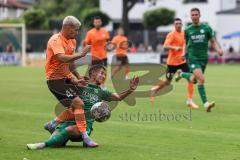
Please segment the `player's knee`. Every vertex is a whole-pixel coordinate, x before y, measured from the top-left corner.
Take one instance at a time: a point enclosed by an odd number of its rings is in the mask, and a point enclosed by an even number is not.
[[[83,101],[78,97],[77,97],[73,99],[72,102],[72,107],[76,109],[78,108],[82,108],[84,105]]]
[[[77,128],[78,127],[69,126],[71,127],[67,127],[66,130],[68,131],[69,135],[73,135],[76,136],[80,135],[80,133]]]
[[[202,76],[198,78],[198,83],[200,84],[204,84],[205,81],[204,76],[203,78]]]

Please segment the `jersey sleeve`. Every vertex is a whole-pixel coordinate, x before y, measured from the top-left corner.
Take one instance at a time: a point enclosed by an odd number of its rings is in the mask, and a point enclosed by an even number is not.
[[[114,36],[111,42],[115,44],[119,43],[118,42],[116,35],[115,38]]]
[[[60,53],[65,53],[65,52],[62,42],[58,39],[56,39],[51,41],[50,40],[49,45],[52,50],[55,56],[56,55]]]
[[[101,96],[102,100],[109,101],[110,101],[110,97],[112,93],[110,91],[106,90],[102,90],[102,98]]]
[[[87,32],[86,36],[84,40],[85,43],[87,44],[91,44],[91,36],[90,32]]]
[[[210,26],[208,26],[208,35],[209,39],[211,39],[215,37],[215,33],[214,32]]]
[[[164,41],[164,46],[167,46],[172,44],[173,40],[173,34],[169,33],[166,38],[165,43]]]

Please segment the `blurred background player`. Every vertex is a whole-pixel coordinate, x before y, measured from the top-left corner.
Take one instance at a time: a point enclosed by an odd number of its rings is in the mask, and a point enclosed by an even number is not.
[[[204,84],[205,82],[204,74],[208,61],[208,42],[210,41],[211,45],[217,52],[221,57],[223,54],[223,52],[221,48],[217,42],[215,38],[214,32],[210,26],[206,24],[200,23],[200,10],[197,8],[192,8],[190,12],[191,16],[192,24],[186,28],[185,32],[186,50],[188,61],[189,66],[190,70],[193,73],[179,72],[179,77],[186,78],[184,79],[190,80],[194,78],[192,77],[196,78],[198,85],[198,91],[205,108],[207,112],[210,112],[212,107],[214,107],[215,103],[216,102],[208,102]]]
[[[139,82],[139,78],[135,77],[130,81],[129,88],[124,91],[120,93],[112,93],[106,90],[101,89],[100,85],[105,81],[107,72],[105,67],[101,65],[95,65],[90,68],[89,72],[89,76],[90,78],[88,86],[86,88],[78,87],[79,94],[82,99],[83,99],[87,125],[87,131],[88,135],[90,135],[93,129],[93,125],[94,119],[91,118],[90,114],[89,114],[92,107],[95,103],[100,102],[103,100],[108,101],[120,101],[132,93],[137,87]],[[27,148],[30,149],[41,149],[47,147],[61,146],[65,144],[68,140],[74,138],[75,141],[82,141],[82,138],[80,133],[78,129],[74,120],[74,116],[72,113],[69,117],[68,115],[68,121],[64,121],[64,122],[58,125],[56,129],[48,140],[44,142],[40,143],[31,144],[27,144]],[[88,147],[85,143],[84,141],[83,143],[84,147]],[[69,109],[70,111],[71,113],[71,109]],[[98,145],[94,146],[97,147]]]
[[[127,41],[128,41],[128,39],[125,35],[124,37],[124,31],[122,27],[119,27],[117,31],[117,35],[113,37],[112,41],[111,42],[117,46],[116,50],[115,54],[116,52],[116,56],[117,62],[116,67],[113,68],[111,78],[113,78],[116,73],[121,70],[122,66],[124,68],[125,74],[125,79],[129,79],[129,63],[128,59],[127,54],[128,49],[121,48],[120,45],[121,44],[122,44]]]
[[[93,22],[94,28],[93,28],[87,32],[86,36],[83,42],[83,46],[90,45],[91,45],[91,51],[92,65],[101,64],[105,66],[107,66],[107,52],[105,49],[106,43],[109,39],[110,37],[109,33],[106,29],[102,27],[102,19],[99,17],[94,17]]]
[[[184,54],[184,43],[185,45],[184,36],[184,32],[182,32],[182,21],[179,17],[174,20],[174,24],[175,30],[169,33],[168,34],[165,41],[163,48],[167,50],[168,50],[167,67],[166,76],[166,80],[164,81],[160,80],[157,85],[152,87],[151,92],[150,99],[152,103],[154,100],[154,95],[160,90],[166,86],[170,85],[171,82],[174,75],[177,71],[177,70],[181,70],[184,72],[189,72],[189,69],[185,59],[183,58]],[[192,99],[193,95],[194,85],[190,82],[188,82],[188,94],[187,105],[195,109],[200,108],[195,104]]]
[[[89,45],[82,49],[82,53],[74,54],[76,47],[76,42],[75,38],[80,30],[81,23],[76,17],[72,16],[68,16],[64,18],[61,31],[58,33],[53,35],[49,40],[47,45],[46,56],[46,67],[45,65],[47,83],[48,87],[51,92],[65,107],[69,107],[73,108],[73,111],[77,126],[79,130],[82,135],[83,140],[89,147],[93,147],[97,144],[89,138],[86,131],[86,123],[84,111],[84,106],[83,102],[77,94],[76,96],[76,90],[74,85],[82,85],[84,81],[77,71],[75,66],[74,61],[85,56],[89,52],[90,48]],[[64,110],[60,116],[65,117],[62,115],[69,114],[68,110]],[[46,129],[50,126],[45,126]],[[57,125],[56,123],[51,125]]]

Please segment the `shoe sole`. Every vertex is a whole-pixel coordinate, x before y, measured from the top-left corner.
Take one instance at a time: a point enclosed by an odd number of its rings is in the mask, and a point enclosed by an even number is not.
[[[182,78],[183,77],[180,77],[181,70],[180,72],[179,70],[176,72],[177,76],[175,79],[175,82],[179,82]]]
[[[85,144],[83,144],[83,147],[86,148],[95,148],[99,146],[100,145],[90,146],[89,146]]]
[[[177,77],[176,79],[175,77],[175,82],[179,82],[181,79],[181,77]]]
[[[28,143],[26,146],[28,150],[34,150],[36,149],[32,149],[32,148],[28,146]]]
[[[26,145],[27,149],[28,150],[32,150],[27,146],[29,145]]]
[[[192,105],[188,104],[187,105],[187,106],[193,109],[199,109],[199,107],[193,107]]]
[[[215,105],[215,103],[212,104],[208,107],[206,111],[209,112],[211,112],[211,110]]]

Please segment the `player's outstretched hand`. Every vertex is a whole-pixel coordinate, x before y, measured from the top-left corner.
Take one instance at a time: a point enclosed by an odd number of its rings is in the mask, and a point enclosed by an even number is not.
[[[89,78],[85,76],[82,77],[77,80],[77,85],[80,87],[86,87],[87,86],[89,82]]]
[[[130,88],[131,90],[135,90],[137,87],[139,83],[139,77],[135,77],[134,75],[133,79],[130,80]]]
[[[80,52],[82,56],[82,57],[86,56],[86,54],[90,51],[91,47],[91,45],[87,45],[84,47],[83,48]]]
[[[110,52],[116,49],[117,47],[117,45],[116,44],[111,42],[112,41],[108,41],[105,46],[105,50],[108,52]]]
[[[181,47],[175,47],[175,50],[178,51],[183,50],[183,48]]]
[[[218,49],[217,52],[219,55],[219,56],[223,56],[223,50],[222,49]]]

